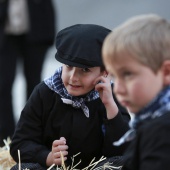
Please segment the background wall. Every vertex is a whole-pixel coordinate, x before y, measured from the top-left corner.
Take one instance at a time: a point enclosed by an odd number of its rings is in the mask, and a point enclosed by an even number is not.
[[[170,12],[169,8],[170,2],[169,0],[54,0],[54,3],[57,8],[58,12],[59,20],[59,30],[70,25],[80,23],[91,23],[100,24],[107,27],[111,29],[125,20],[131,16],[146,13],[155,13],[159,14],[164,17],[169,18],[170,18]]]
[[[140,14],[155,13],[160,15],[165,18],[170,19],[170,0],[53,0],[54,7],[56,12],[57,21],[56,26],[56,30],[58,31],[66,27],[76,24],[96,24],[104,26],[110,29],[112,29],[116,26],[120,24],[130,17],[136,15]],[[13,100],[16,119],[17,121],[23,107],[25,104],[25,81],[22,74],[21,69],[23,69],[19,66],[17,71],[17,75],[15,81],[13,89],[13,96],[14,94]],[[54,73],[55,69],[61,65],[61,64],[56,61],[54,57],[56,51],[54,45],[48,52],[46,56],[46,60],[44,64],[44,68],[42,74],[42,79],[48,77]]]

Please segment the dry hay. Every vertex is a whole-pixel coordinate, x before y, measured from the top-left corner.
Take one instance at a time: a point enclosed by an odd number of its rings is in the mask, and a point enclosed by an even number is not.
[[[121,170],[122,168],[122,166],[116,166],[110,165],[112,164],[108,162],[100,166],[96,167],[98,164],[106,159],[106,157],[102,157],[97,161],[95,161],[95,158],[92,160],[88,166],[82,169],[83,170],[107,170],[105,169],[110,170]],[[77,155],[73,156],[72,160],[72,164],[71,167],[66,167],[64,163],[64,159],[62,153],[60,152],[62,160],[62,166],[59,168],[57,165],[56,170],[80,170],[76,168],[81,162],[81,159],[75,166],[74,163],[74,159],[79,153]],[[52,166],[47,169],[47,170],[51,170],[55,165],[54,163]]]
[[[4,140],[5,145],[4,147],[0,147],[0,170],[11,170],[9,169],[17,163],[12,159],[12,158],[9,152],[9,146],[10,142],[11,142],[9,138],[6,140]]]
[[[9,145],[11,141],[9,138],[6,140],[4,140],[5,146],[1,148],[0,146],[0,170],[10,170],[16,163],[12,158],[9,152]],[[83,170],[103,170],[107,169],[108,170],[121,170],[122,167],[121,166],[117,167],[111,165],[109,162],[104,164],[104,165],[97,167],[96,166],[101,162],[106,159],[105,157],[101,157],[98,161],[95,161],[95,158],[92,160],[88,166],[82,169]],[[62,164],[59,168],[59,166],[56,167],[56,170],[79,170],[76,167],[81,163],[81,159],[75,166],[74,163],[74,159],[77,155],[81,154],[79,153],[72,157],[72,165],[70,167],[66,167],[65,165],[63,156],[61,152],[60,152],[62,160]],[[18,170],[21,170],[20,151],[18,150],[19,163],[17,164],[19,165]],[[55,165],[56,164],[52,164],[47,170],[51,170]],[[30,170],[26,168],[22,170]]]

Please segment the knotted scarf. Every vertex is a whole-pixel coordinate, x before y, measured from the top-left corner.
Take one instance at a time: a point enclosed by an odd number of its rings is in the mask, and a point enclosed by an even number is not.
[[[154,119],[163,115],[169,111],[170,111],[170,86],[167,86],[160,92],[154,100],[153,100],[145,107],[137,113],[135,114],[134,118],[130,121],[129,126],[130,126],[130,130],[125,133],[119,140],[113,143],[113,145],[118,146],[126,142],[130,141],[134,139],[136,135],[136,131],[144,121],[148,121],[152,119]]]
[[[44,79],[45,84],[52,90],[56,92],[56,93],[60,95],[63,102],[64,103],[72,105],[75,108],[81,108],[86,116],[87,117],[89,117],[89,110],[87,106],[86,107],[85,102],[89,102],[98,98],[99,98],[99,93],[97,91],[93,90],[91,91],[87,94],[83,96],[73,96],[69,94],[68,93],[63,83],[61,78],[62,72],[62,67],[59,67],[51,77]]]

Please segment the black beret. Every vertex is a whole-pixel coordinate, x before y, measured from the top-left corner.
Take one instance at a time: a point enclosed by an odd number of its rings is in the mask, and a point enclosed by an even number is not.
[[[102,26],[91,24],[78,24],[71,26],[64,29],[59,32],[58,33],[56,39],[56,46],[57,52],[55,56],[56,59],[61,63],[75,67],[86,68],[92,67],[103,66],[101,51],[102,45],[105,38],[111,30],[108,29]]]

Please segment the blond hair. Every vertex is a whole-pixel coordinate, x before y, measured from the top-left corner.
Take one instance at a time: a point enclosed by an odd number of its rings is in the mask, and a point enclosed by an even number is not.
[[[139,62],[151,68],[155,73],[159,69],[164,61],[170,59],[170,23],[165,19],[157,15],[153,14],[146,15],[141,15],[131,18],[125,22],[121,25],[112,30],[112,31],[106,38],[103,44],[102,51],[104,61],[106,58],[112,63],[118,59],[121,59],[122,61],[126,61],[125,58],[127,56],[133,57],[135,59]]]

